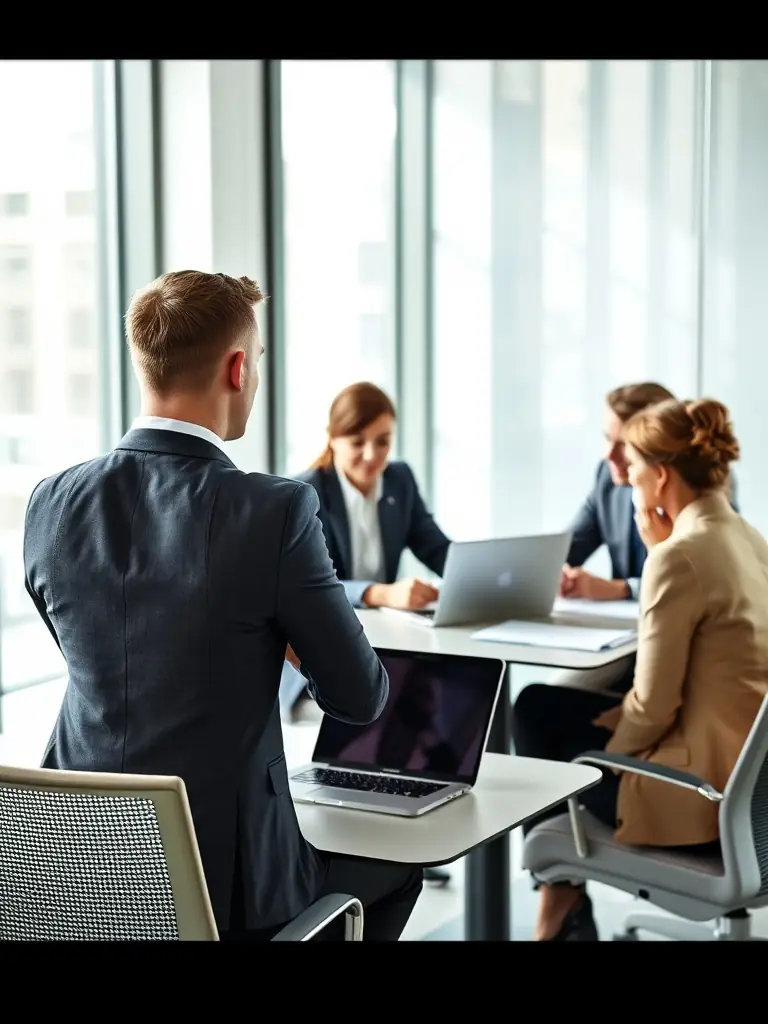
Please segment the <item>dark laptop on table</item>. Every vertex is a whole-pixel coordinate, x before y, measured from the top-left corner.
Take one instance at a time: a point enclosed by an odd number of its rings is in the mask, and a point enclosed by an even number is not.
[[[311,763],[290,773],[291,794],[296,801],[323,804],[404,816],[418,816],[470,791],[476,780],[505,670],[502,660],[388,650],[376,650],[389,675],[390,689],[388,701],[378,720],[367,725],[354,725],[323,716]]]

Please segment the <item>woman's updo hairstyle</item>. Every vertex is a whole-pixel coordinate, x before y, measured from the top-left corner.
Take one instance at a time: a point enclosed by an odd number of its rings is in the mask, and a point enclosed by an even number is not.
[[[675,469],[686,484],[696,491],[717,489],[727,484],[730,476],[730,463],[739,459],[740,451],[739,443],[734,434],[729,412],[723,404],[713,399],[698,399],[690,401],[667,400],[646,408],[629,419],[623,429],[623,440],[638,452],[645,462],[670,466]]]

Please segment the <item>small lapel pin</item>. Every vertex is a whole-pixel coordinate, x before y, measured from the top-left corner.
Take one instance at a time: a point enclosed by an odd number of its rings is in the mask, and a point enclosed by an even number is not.
[[[387,503],[391,505],[395,504],[395,498],[392,496],[388,496],[387,501]]]

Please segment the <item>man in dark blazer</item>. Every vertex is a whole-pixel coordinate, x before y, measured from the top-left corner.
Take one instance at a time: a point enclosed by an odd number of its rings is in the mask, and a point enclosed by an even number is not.
[[[618,387],[607,393],[604,415],[605,454],[597,469],[594,486],[571,525],[572,539],[560,585],[560,596],[583,598],[598,601],[610,601],[639,598],[640,581],[647,553],[636,526],[632,492],[627,479],[627,464],[621,435],[624,424],[634,415],[647,407],[675,397],[668,389],[655,382],[642,382]],[[592,672],[564,673],[557,680],[563,683],[576,683],[625,691],[631,688],[635,663],[633,656]],[[606,579],[592,574],[582,566],[604,543],[608,549],[611,565],[611,579]],[[732,503],[736,508],[735,485],[732,480]]]
[[[323,894],[341,891],[360,897],[365,907],[365,938],[395,940],[400,936],[422,887],[422,873],[399,865],[351,860],[317,851],[301,835],[289,789],[278,703],[278,685],[286,653],[302,670],[318,706],[340,720],[363,723],[377,719],[388,697],[388,679],[338,581],[326,548],[314,489],[298,482],[238,470],[223,450],[223,441],[243,436],[258,383],[259,335],[255,311],[263,295],[251,280],[187,271],[163,276],[133,298],[126,319],[131,354],[142,390],[142,415],[112,453],[45,479],[32,494],[26,518],[24,554],[27,590],[66,659],[69,681],[59,716],[42,762],[48,768],[181,776],[185,782],[216,922],[224,938],[267,938]]]
[[[564,596],[603,600],[637,599],[646,550],[635,525],[631,488],[627,484],[627,466],[621,434],[624,423],[633,415],[648,406],[675,397],[665,387],[653,382],[644,382],[617,387],[606,395],[603,430],[605,443],[605,454],[598,467],[593,488],[571,525],[572,539],[561,581],[560,594]],[[589,573],[582,565],[604,544],[608,547],[611,563],[612,578],[607,580]]]
[[[598,466],[594,485],[571,525],[572,538],[560,585],[560,596],[601,601],[637,599],[646,550],[635,525],[632,491],[627,482],[627,466],[621,434],[624,423],[633,415],[646,407],[675,396],[661,385],[650,381],[618,387],[606,395],[603,429],[605,447],[604,457]],[[608,689],[625,692],[631,688],[636,658],[632,656],[595,670],[559,673],[556,681],[561,685],[583,686],[592,689]],[[591,573],[582,566],[604,543],[608,548],[611,564],[611,579],[605,579]]]
[[[598,600],[637,599],[642,572],[647,552],[637,530],[631,489],[627,484],[627,466],[621,434],[624,423],[634,414],[649,406],[674,397],[666,388],[652,381],[620,386],[607,394],[604,419],[605,456],[598,466],[594,486],[571,525],[572,539],[561,581],[560,595]],[[607,580],[589,573],[582,565],[604,544],[608,547],[611,563],[612,579]],[[731,480],[731,496],[733,507],[737,508],[735,482]]]

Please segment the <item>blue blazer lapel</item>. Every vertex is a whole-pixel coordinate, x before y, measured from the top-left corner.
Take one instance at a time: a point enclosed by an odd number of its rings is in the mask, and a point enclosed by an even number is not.
[[[378,507],[378,513],[384,557],[386,578],[386,582],[395,582],[403,549],[403,517],[405,513],[402,498],[394,484],[390,474],[385,470],[383,477],[383,486],[382,495]]]
[[[352,567],[351,547],[349,526],[343,494],[335,469],[331,469],[322,476],[324,499],[328,527],[332,534],[329,545],[329,550],[332,544],[336,549],[335,558],[332,551],[332,556],[339,579],[351,579]]]

